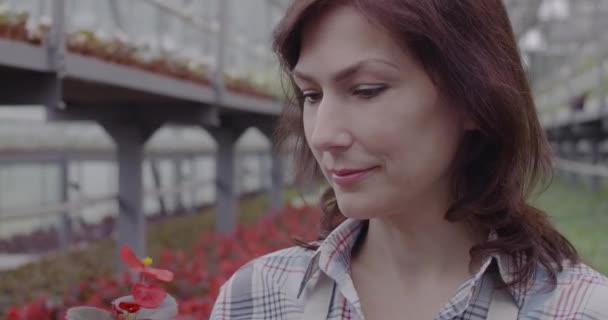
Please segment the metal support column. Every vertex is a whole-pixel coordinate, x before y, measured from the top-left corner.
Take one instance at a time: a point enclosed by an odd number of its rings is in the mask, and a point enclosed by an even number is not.
[[[176,158],[172,159],[174,184],[175,186],[179,186],[183,185],[184,181],[183,176],[183,171],[182,164],[183,162],[181,156]],[[185,207],[182,195],[182,190],[177,190],[173,195],[174,205],[174,209],[176,213],[183,214],[185,213]]]
[[[271,179],[271,183],[268,194],[269,198],[271,211],[277,210],[283,207],[284,201],[284,190],[285,186],[284,179],[284,166],[281,152],[273,142],[272,139],[274,130],[274,126],[267,126],[259,127],[260,131],[274,144],[271,150],[271,166],[270,171]]]
[[[189,176],[192,181],[198,181],[202,178],[198,174],[198,156],[191,156],[189,160],[190,168]],[[193,186],[190,191],[191,203],[192,212],[195,214],[200,206],[199,199],[199,190],[200,190],[197,186]]]
[[[596,138],[590,140],[591,146],[590,154],[591,158],[591,163],[594,165],[598,165],[600,161],[600,144],[601,140]],[[600,176],[594,175],[590,177],[591,185],[591,190],[595,193],[600,191],[602,178]]]
[[[235,175],[236,164],[235,149],[235,144],[243,130],[231,128],[220,128],[222,127],[208,130],[216,140],[217,144],[216,173],[216,225],[216,230],[221,233],[226,234],[230,234],[235,230],[237,222],[238,197],[236,188]]]
[[[225,61],[227,52],[227,37],[231,34],[229,29],[230,25],[229,19],[230,1],[228,0],[220,0],[218,10],[219,29],[217,36],[216,68],[213,78],[217,101],[221,101],[224,90],[224,83]]]
[[[66,7],[66,0],[53,0],[52,5],[52,24],[47,39],[48,45],[46,46],[49,65],[55,73],[49,77],[47,84],[44,89],[46,98],[44,103],[47,108],[65,110],[65,104],[63,101],[63,81],[66,71],[66,63],[65,59],[66,53],[66,37],[65,33]]]
[[[560,159],[568,159],[568,152],[569,146],[567,140],[563,139],[557,140],[557,146],[558,154]],[[569,173],[563,169],[559,169],[559,174],[562,178],[566,179],[567,178]]]
[[[262,190],[269,190],[270,188],[270,184],[266,182],[268,182],[268,173],[266,172],[267,168],[266,157],[267,152],[257,152],[256,154],[258,166],[257,165],[259,184],[259,189]]]
[[[112,124],[103,125],[105,129],[113,139],[117,148],[118,175],[119,215],[117,220],[118,236],[117,243],[119,247],[125,244],[130,245],[138,256],[144,256],[146,251],[145,243],[146,223],[143,208],[143,154],[145,143],[160,126],[148,126],[140,124],[126,123]],[[125,266],[119,261],[119,270],[124,270]]]
[[[567,159],[573,161],[579,161],[578,140],[575,138],[571,138],[568,143],[569,143],[569,146]],[[569,181],[572,187],[577,187],[579,184],[580,180],[581,176],[580,178],[577,172],[571,172],[567,175],[569,176]]]
[[[67,158],[63,158],[58,161],[59,175],[59,181],[60,199],[63,204],[69,202],[69,190],[70,186],[69,173],[69,162]],[[61,213],[59,224],[59,243],[61,248],[66,248],[70,245],[71,241],[71,235],[72,231],[71,222],[71,213],[68,208],[65,212]]]
[[[156,189],[160,190],[163,186],[162,180],[162,176],[160,170],[160,166],[159,159],[150,159],[150,164],[154,185]],[[163,194],[158,194],[158,202],[160,210],[162,216],[168,215],[168,211],[166,202]]]
[[[272,211],[278,210],[282,208],[284,203],[284,191],[285,187],[284,180],[284,170],[283,161],[281,153],[277,150],[273,150],[271,157],[272,161],[271,174],[272,179],[271,180],[272,183],[270,188],[269,193],[270,206]]]
[[[605,80],[606,75],[604,71],[605,63],[602,56],[598,63],[598,93],[600,112],[603,114],[608,114],[608,104],[606,103],[606,99],[608,96],[606,91],[607,91],[605,83],[606,79]]]

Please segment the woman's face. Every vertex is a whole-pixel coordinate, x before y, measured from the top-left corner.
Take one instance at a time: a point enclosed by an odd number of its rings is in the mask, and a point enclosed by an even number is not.
[[[294,79],[305,100],[303,107],[303,121],[307,142],[326,178],[334,189],[339,207],[344,215],[354,218],[365,219],[400,213],[410,206],[423,205],[417,201],[436,198],[435,194],[448,192],[449,170],[465,127],[454,107],[446,102],[419,62],[393,40],[386,30],[370,22],[353,8],[340,7],[327,12],[304,29],[300,57],[293,71]]]

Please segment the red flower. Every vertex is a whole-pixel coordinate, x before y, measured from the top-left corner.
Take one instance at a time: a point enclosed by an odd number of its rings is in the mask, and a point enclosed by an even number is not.
[[[121,248],[120,255],[122,259],[132,270],[152,279],[168,282],[172,281],[174,277],[174,274],[168,270],[153,268],[149,266],[150,262],[146,263],[138,258],[137,257],[131,247],[125,245]],[[136,283],[132,288],[132,295],[135,302],[142,307],[152,309],[159,307],[163,302],[167,294],[163,288],[156,284],[155,283],[143,283]]]
[[[15,306],[10,306],[5,316],[7,320],[18,320],[22,319],[20,309]]]
[[[150,284],[146,285],[142,284],[134,284],[132,291],[133,299],[140,305],[145,308],[153,309],[159,307],[163,302],[167,294],[163,288],[158,285],[154,284]]]
[[[170,282],[174,279],[174,274],[168,270],[153,268],[148,266],[140,259],[136,255],[130,246],[124,244],[120,251],[120,255],[123,261],[134,271],[155,279],[166,282]]]
[[[136,303],[124,302],[120,302],[119,304],[119,308],[122,310],[125,310],[130,313],[135,313],[140,310],[140,305]]]

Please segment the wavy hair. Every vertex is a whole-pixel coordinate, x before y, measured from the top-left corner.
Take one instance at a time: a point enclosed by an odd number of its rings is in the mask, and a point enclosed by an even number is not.
[[[506,9],[500,0],[298,0],[292,3],[274,33],[273,46],[289,82],[291,93],[298,91],[289,75],[299,59],[303,27],[324,12],[340,5],[352,6],[371,21],[385,28],[399,44],[411,50],[444,95],[473,120],[478,129],[465,135],[457,152],[451,186],[455,199],[445,216],[448,221],[466,221],[483,230],[495,231],[497,238],[473,247],[470,252],[474,258],[496,253],[512,257],[516,264],[513,281],[505,285],[511,286],[528,283],[539,264],[547,270],[554,285],[565,261],[577,262],[579,258],[573,245],[551,225],[545,213],[529,204],[528,199],[540,185],[547,186],[553,177],[550,148],[538,119],[529,84],[522,64]],[[305,140],[301,111],[302,101],[291,97],[280,118],[275,137],[280,145],[291,144],[296,164],[296,178],[320,177],[320,170]],[[344,218],[337,205],[333,190],[329,188],[322,196],[321,207],[323,211],[319,240],[324,239]],[[300,245],[312,249],[316,247],[301,241]]]

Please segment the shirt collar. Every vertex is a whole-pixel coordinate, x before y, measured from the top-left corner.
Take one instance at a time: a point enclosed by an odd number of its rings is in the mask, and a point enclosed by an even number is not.
[[[328,235],[325,240],[317,243],[319,246],[308,263],[300,285],[297,297],[299,298],[306,287],[310,279],[318,272],[323,271],[340,286],[343,281],[345,276],[349,276],[350,264],[352,248],[360,234],[363,224],[363,220],[347,218]],[[515,277],[515,262],[511,257],[494,254],[484,259],[480,269],[467,282],[473,286],[486,272],[492,261],[496,262],[498,268],[500,279],[505,283],[511,282]],[[518,287],[511,288],[510,292],[517,304],[521,307],[525,296],[525,288]],[[463,300],[463,305],[468,305],[472,294],[467,294],[467,298]],[[497,238],[496,232],[491,232],[487,240],[492,240]]]
[[[348,218],[340,224],[321,242],[317,243],[319,247],[314,253],[306,268],[303,278],[301,282],[297,297],[300,297],[309,280],[319,271],[323,271],[330,277],[340,285],[344,277],[349,269],[352,249],[360,233],[363,224],[363,220]]]

